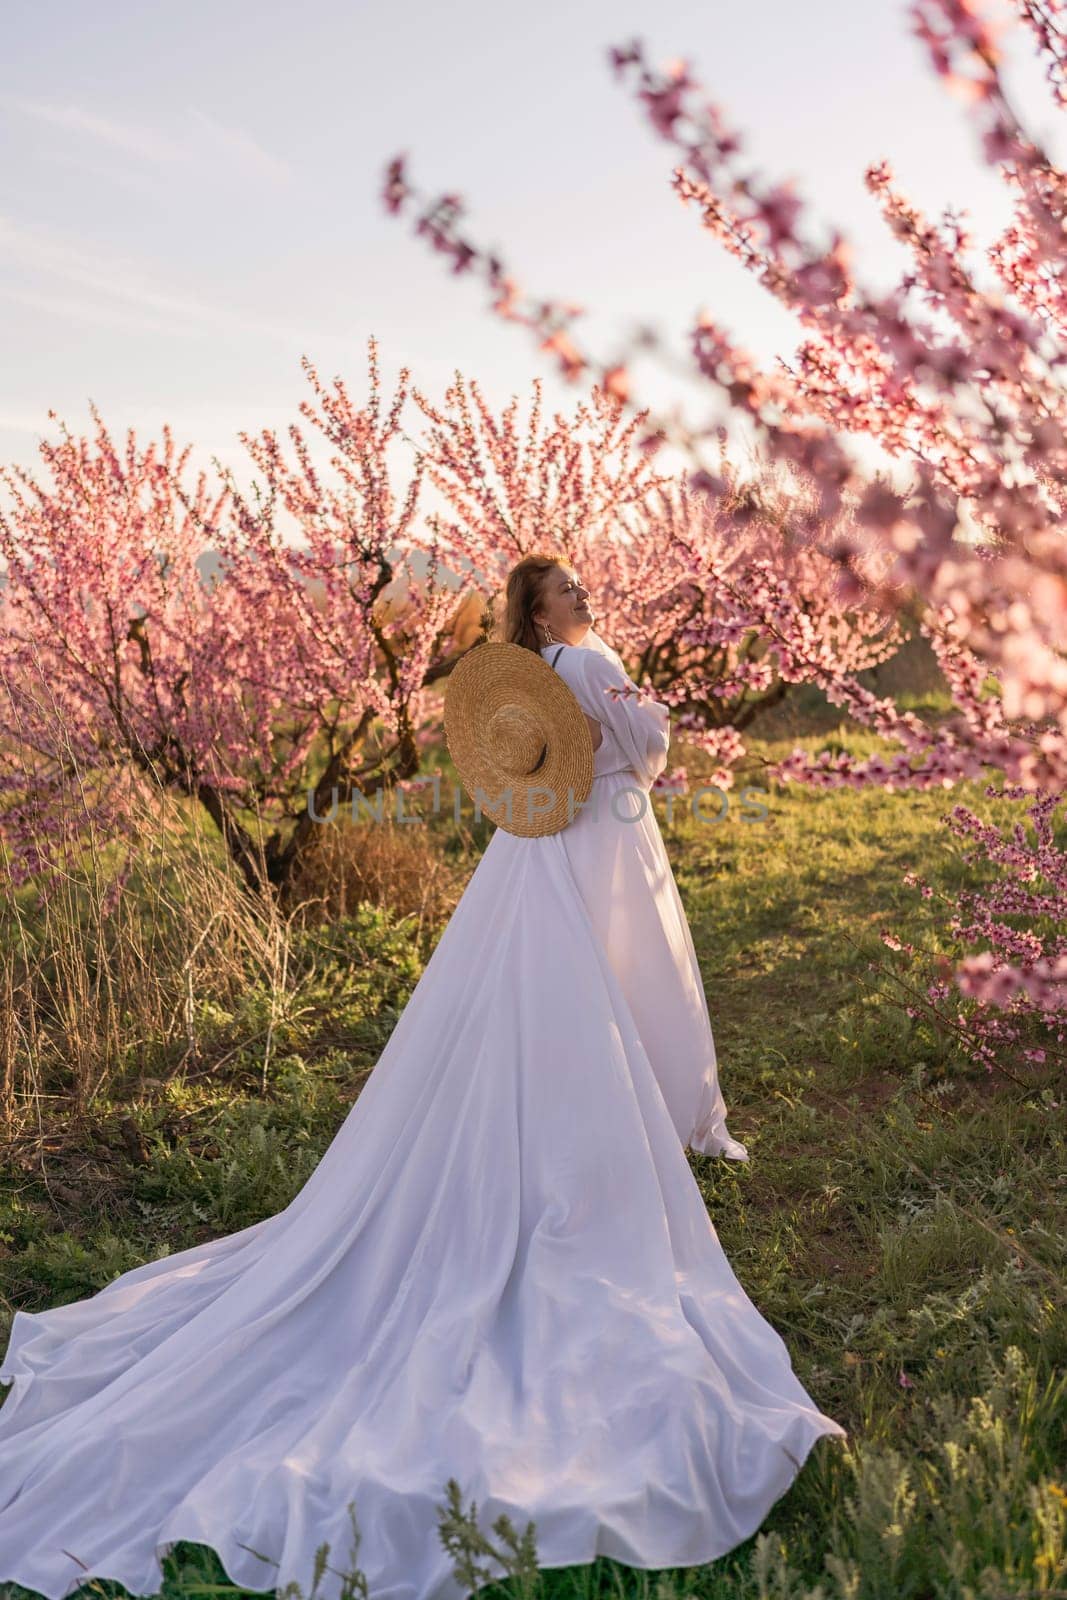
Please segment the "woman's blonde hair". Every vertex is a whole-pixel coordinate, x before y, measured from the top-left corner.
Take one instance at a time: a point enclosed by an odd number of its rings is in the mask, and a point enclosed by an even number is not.
[[[539,653],[545,639],[538,638],[532,614],[540,602],[545,579],[556,566],[567,568],[566,556],[543,553],[531,553],[522,557],[510,571],[506,583],[506,600],[503,630],[504,641],[518,644]]]

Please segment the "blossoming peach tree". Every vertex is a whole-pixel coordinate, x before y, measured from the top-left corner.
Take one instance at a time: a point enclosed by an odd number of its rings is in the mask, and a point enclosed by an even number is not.
[[[815,548],[840,571],[840,599],[892,612],[914,607],[952,694],[953,714],[932,726],[861,685],[821,650],[818,627],[782,608],[781,628],[791,665],[854,718],[899,746],[891,759],[796,751],[776,769],[780,779],[821,786],[952,787],[961,779],[990,778],[986,792],[1019,804],[1023,817],[1008,831],[988,827],[961,805],[945,821],[970,841],[999,876],[949,909],[949,929],[970,952],[914,998],[914,1006],[955,1031],[974,1060],[1006,1070],[1062,1056],[1067,1020],[1067,862],[1060,828],[1067,777],[1067,549],[1064,537],[1064,486],[1067,479],[1067,397],[1063,385],[1067,178],[1024,128],[1004,86],[998,31],[969,0],[916,0],[909,14],[935,70],[971,106],[985,158],[1012,190],[1013,221],[979,266],[961,213],[950,210],[933,223],[902,195],[885,160],[870,164],[865,177],[894,236],[910,250],[911,267],[888,293],[864,288],[840,230],[819,244],[808,238],[805,204],[790,184],[769,182],[745,165],[743,141],[704,94],[685,61],[655,71],[638,41],[611,50],[610,63],[676,157],[670,180],[681,202],[798,320],[804,332],[793,360],[765,372],[708,312],[695,318],[689,341],[693,367],[745,422],[767,454],[818,487]],[[482,251],[460,230],[464,207],[455,193],[431,200],[417,194],[402,156],[387,166],[382,200],[392,213],[416,210],[416,229],[461,272],[483,272],[495,314],[528,328],[568,381],[593,379],[622,405],[636,409],[628,352],[600,361],[580,346],[577,306],[526,295],[497,252]],[[709,427],[645,411],[639,449],[668,436],[691,457],[690,486],[716,498],[719,528],[736,518],[704,453]],[[1031,31],[1057,105],[1067,101],[1067,52],[1054,5],[1014,0],[1020,24]],[[896,463],[898,477],[870,477],[846,445],[849,433],[869,437]],[[696,540],[690,552],[696,586],[706,583],[706,547]],[[689,642],[716,645],[710,619],[695,618]],[[757,609],[774,612],[774,564]],[[655,349],[658,337],[645,328],[638,343]]]
[[[39,446],[51,480],[40,482],[23,469],[3,469],[13,506],[0,517],[3,584],[0,602],[0,839],[10,884],[34,879],[45,897],[67,855],[94,839],[131,838],[134,791],[179,793],[205,809],[249,887],[257,892],[285,886],[312,837],[317,816],[415,772],[427,689],[448,653],[456,593],[439,582],[434,562],[414,582],[398,547],[415,513],[422,466],[417,461],[401,496],[391,486],[387,453],[405,395],[406,371],[391,408],[382,411],[374,340],[370,341],[370,402],[358,409],[341,383],[331,395],[304,361],[323,408],[301,407],[334,447],[335,486],[315,469],[299,426],[289,428],[295,464],[288,463],[274,433],[242,438],[266,478],[267,492],[244,498],[229,475],[212,491],[203,472],[191,486],[168,427],[161,442],[140,446],[132,429],[120,450],[94,407],[95,438],[75,438],[63,424],[61,440]],[[299,531],[294,541],[280,524],[279,504]],[[117,893],[132,862],[129,854],[111,888]]]

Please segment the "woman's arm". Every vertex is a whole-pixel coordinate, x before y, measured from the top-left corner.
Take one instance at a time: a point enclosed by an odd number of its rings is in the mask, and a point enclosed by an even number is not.
[[[593,650],[574,651],[571,658],[580,657],[583,710],[593,715],[616,735],[643,787],[649,790],[666,765],[670,737],[669,708],[664,703],[649,699],[640,700],[635,696],[616,698],[606,692],[612,688],[637,688],[624,670],[605,655]]]

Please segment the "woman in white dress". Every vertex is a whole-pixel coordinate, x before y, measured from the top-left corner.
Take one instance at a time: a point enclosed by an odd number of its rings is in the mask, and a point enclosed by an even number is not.
[[[180,1539],[213,1546],[232,1582],[263,1590],[295,1581],[310,1591],[316,1547],[331,1543],[321,1600],[338,1600],[351,1545],[350,1501],[361,1533],[358,1561],[373,1600],[462,1600],[437,1524],[453,1476],[487,1532],[502,1511],[521,1529],[533,1518],[540,1565],[555,1568],[605,1555],[644,1569],[709,1563],[750,1536],[790,1486],[819,1436],[847,1437],[844,1426],[820,1412],[793,1372],[788,1351],[731,1271],[683,1148],[748,1159],[727,1130],[708,1015],[687,922],[652,810],[637,804],[667,761],[667,707],[604,694],[629,682],[618,658],[592,631],[587,592],[566,562],[527,556],[509,575],[507,637],[548,657],[596,724],[593,793],[599,799],[559,832],[531,838],[496,829],[368,1081],[308,1181],[285,1210],[229,1235],[130,1270],[84,1301],[15,1316],[0,1379],[12,1385],[0,1410],[0,1576],[59,1600],[92,1576],[117,1579],[136,1595],[161,1587],[161,1556]]]

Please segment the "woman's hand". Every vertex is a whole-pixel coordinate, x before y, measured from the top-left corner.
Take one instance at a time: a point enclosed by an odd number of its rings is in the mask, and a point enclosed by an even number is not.
[[[585,711],[584,714],[592,736],[592,742],[594,751],[600,747],[603,737],[603,728],[601,722]]]

